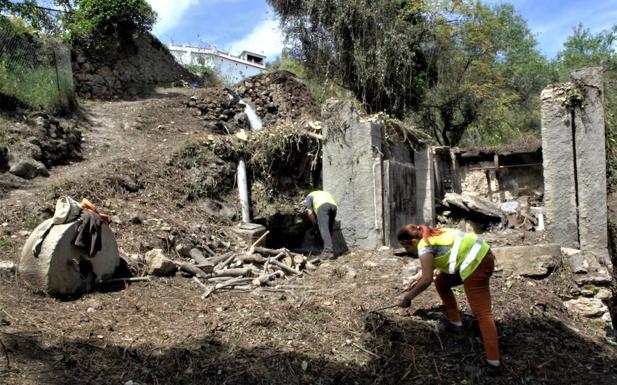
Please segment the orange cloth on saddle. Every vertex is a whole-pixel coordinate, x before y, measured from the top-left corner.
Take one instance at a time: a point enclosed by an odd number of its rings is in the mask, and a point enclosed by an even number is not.
[[[85,198],[83,198],[80,204],[80,208],[88,210],[91,211],[99,215],[103,221],[107,223],[109,225],[112,221],[111,217],[107,215],[100,212],[92,202]]]

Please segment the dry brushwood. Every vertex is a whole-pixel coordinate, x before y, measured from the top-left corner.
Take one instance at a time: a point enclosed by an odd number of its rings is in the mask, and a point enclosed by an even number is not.
[[[248,290],[248,288],[269,287],[276,286],[274,280],[285,277],[298,277],[310,273],[306,270],[312,270],[316,269],[315,265],[311,264],[304,255],[291,252],[286,248],[272,249],[256,246],[265,236],[267,232],[244,252],[234,253],[227,253],[223,255],[206,258],[207,263],[196,265],[188,263],[178,263],[179,269],[193,276],[193,279],[206,289],[203,298],[207,298],[215,292],[222,289],[231,289],[235,290],[240,286],[245,286],[240,290]]]

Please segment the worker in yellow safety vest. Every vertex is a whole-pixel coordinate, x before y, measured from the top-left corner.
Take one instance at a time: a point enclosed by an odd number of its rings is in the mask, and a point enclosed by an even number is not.
[[[501,366],[497,330],[492,314],[490,287],[489,282],[495,266],[495,258],[488,244],[475,234],[463,232],[457,229],[435,228],[424,225],[409,224],[402,227],[398,234],[398,240],[410,253],[416,247],[422,270],[412,278],[411,282],[415,282],[407,291],[399,305],[405,308],[410,306],[412,300],[430,286],[433,281],[433,273],[436,268],[439,272],[435,278],[436,289],[446,309],[447,320],[438,325],[438,331],[459,334],[463,332],[462,318],[451,287],[463,285],[471,309],[478,322],[485,350],[486,364],[476,372],[481,375],[497,375],[501,373]]]
[[[325,191],[314,191],[306,196],[306,203],[307,215],[310,221],[313,225],[318,227],[323,243],[323,250],[321,259],[330,259],[334,258],[332,236],[332,232],[337,212],[337,206],[335,201],[331,194]]]

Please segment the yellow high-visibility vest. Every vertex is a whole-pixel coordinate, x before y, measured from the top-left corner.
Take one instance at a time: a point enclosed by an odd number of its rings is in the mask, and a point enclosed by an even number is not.
[[[443,234],[429,237],[429,245],[422,238],[418,244],[418,256],[428,253],[432,253],[434,257],[434,268],[447,274],[454,274],[458,272],[463,280],[473,273],[489,251],[489,247],[488,243],[478,238],[476,234],[470,233],[466,233],[457,229],[452,229],[444,228]]]
[[[316,213],[318,208],[323,204],[325,203],[329,203],[335,206],[336,206],[336,203],[334,199],[331,194],[325,191],[314,191],[307,195],[311,197],[312,197],[313,201],[312,204],[312,208],[315,213]]]

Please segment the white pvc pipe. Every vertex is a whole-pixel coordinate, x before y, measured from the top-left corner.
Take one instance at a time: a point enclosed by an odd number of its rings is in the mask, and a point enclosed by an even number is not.
[[[237,177],[237,181],[240,201],[242,212],[242,222],[246,223],[250,223],[250,219],[249,202],[247,181],[246,174],[245,162],[241,159],[238,164]]]

